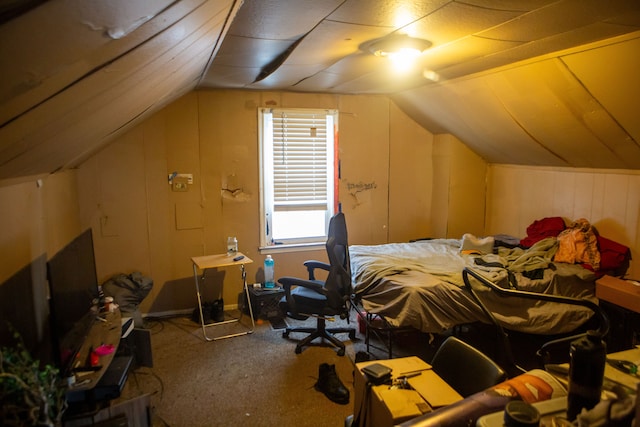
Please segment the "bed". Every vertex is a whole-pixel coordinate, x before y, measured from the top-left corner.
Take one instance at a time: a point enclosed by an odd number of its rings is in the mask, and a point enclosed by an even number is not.
[[[428,333],[441,333],[455,326],[477,322],[491,323],[495,320],[506,329],[525,333],[549,335],[570,333],[586,323],[594,314],[591,308],[515,297],[506,298],[482,285],[474,285],[473,290],[496,319],[490,319],[476,299],[465,287],[462,273],[465,268],[472,269],[502,288],[565,296],[598,302],[595,296],[595,273],[578,264],[552,262],[557,246],[556,238],[540,239],[528,249],[497,247],[497,253],[484,253],[476,251],[462,251],[464,244],[463,239],[438,239],[377,245],[350,245],[351,268],[356,300],[367,313],[380,316],[393,328],[411,328]]]

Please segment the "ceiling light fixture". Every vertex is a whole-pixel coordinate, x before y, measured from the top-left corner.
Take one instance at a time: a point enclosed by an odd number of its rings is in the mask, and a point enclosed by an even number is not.
[[[396,34],[372,41],[368,46],[368,50],[374,55],[382,57],[392,57],[396,55],[403,54],[418,56],[432,46],[431,42],[427,40],[400,34]]]
[[[416,38],[400,34],[395,34],[383,38],[372,41],[365,47],[368,51],[376,56],[389,58],[396,70],[405,71],[411,69],[417,58],[433,45],[430,41],[423,39]]]

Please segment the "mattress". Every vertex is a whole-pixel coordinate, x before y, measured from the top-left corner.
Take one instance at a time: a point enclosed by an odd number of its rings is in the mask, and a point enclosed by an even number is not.
[[[518,248],[500,248],[496,254],[461,253],[462,239],[434,239],[409,243],[394,243],[379,245],[351,245],[350,250],[352,279],[356,297],[365,311],[382,316],[393,327],[409,327],[428,333],[441,333],[457,325],[479,322],[492,323],[464,285],[461,271],[466,267],[472,268],[500,287],[586,299],[597,302],[595,295],[595,274],[577,264],[555,263],[551,261],[556,248],[555,239],[545,239],[526,250]],[[589,308],[553,302],[533,300],[510,296],[502,296],[476,281],[472,288],[503,328],[520,332],[547,335],[569,333],[582,325],[594,314]]]

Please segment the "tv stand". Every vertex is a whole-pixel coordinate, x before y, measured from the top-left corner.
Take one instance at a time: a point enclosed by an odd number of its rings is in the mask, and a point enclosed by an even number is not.
[[[132,365],[133,356],[128,354],[122,355],[117,352],[123,332],[130,330],[131,321],[123,321],[120,311],[116,310],[97,314],[96,318],[71,368],[71,383],[66,394],[68,408],[64,415],[64,421],[88,416],[97,412],[104,408],[110,400],[118,398],[126,382],[129,370]],[[91,358],[92,352],[102,354],[93,358],[94,362],[92,367]],[[99,350],[102,350],[108,354],[103,354]]]

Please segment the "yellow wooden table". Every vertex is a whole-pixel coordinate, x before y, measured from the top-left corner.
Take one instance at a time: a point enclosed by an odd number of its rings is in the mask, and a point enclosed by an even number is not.
[[[250,334],[255,330],[255,322],[253,316],[249,291],[247,286],[245,265],[253,262],[250,258],[239,252],[232,255],[222,254],[209,255],[196,257],[191,258],[193,265],[194,277],[198,302],[201,326],[205,340],[210,341]],[[240,322],[244,311],[240,309],[240,315],[238,318],[205,324],[203,315],[199,271],[202,271],[203,275],[202,279],[204,279],[204,270],[212,268],[230,267],[228,266],[239,266],[241,270],[243,286],[249,309],[249,316],[251,320],[251,328],[246,331],[214,337],[209,337],[206,332],[206,328],[214,326],[218,326],[234,322]]]

